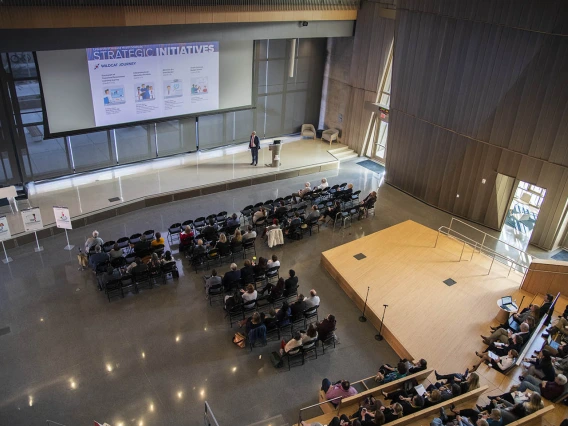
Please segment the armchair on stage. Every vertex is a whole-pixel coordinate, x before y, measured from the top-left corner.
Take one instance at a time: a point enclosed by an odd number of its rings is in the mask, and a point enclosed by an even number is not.
[[[306,137],[316,139],[316,132],[315,127],[311,124],[303,124],[301,128],[301,135],[302,137]]]
[[[338,142],[339,130],[335,129],[329,129],[322,132],[322,140],[329,141],[329,142],[331,146],[332,141],[334,141]]]

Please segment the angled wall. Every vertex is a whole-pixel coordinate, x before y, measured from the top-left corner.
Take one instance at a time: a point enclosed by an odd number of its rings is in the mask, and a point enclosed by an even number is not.
[[[562,242],[568,197],[568,50],[568,8],[560,1],[535,2],[490,0],[481,2],[471,0],[429,1],[398,1],[396,21],[390,123],[388,139],[387,176],[388,183],[436,207],[496,229],[502,225],[501,210],[494,207],[501,203],[497,173],[546,188],[547,192],[530,243],[551,250]]]

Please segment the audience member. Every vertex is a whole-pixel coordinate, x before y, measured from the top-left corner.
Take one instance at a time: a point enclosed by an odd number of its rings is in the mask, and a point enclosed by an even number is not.
[[[146,240],[146,235],[142,234],[140,237],[140,241],[139,241],[133,245],[133,249],[136,254],[142,256],[146,255],[146,253],[149,249],[150,247],[150,243]]]
[[[104,285],[108,284],[110,282],[121,278],[121,274],[119,269],[115,269],[110,264],[107,268],[106,272],[103,277],[103,281]]]
[[[252,284],[248,284],[246,288],[246,290],[241,289],[242,297],[244,303],[250,302],[256,300],[257,298],[257,292]],[[236,264],[235,267],[236,269]]]
[[[523,392],[528,389],[538,393],[543,397],[551,401],[557,398],[563,393],[567,380],[566,375],[558,374],[553,381],[544,381],[536,377],[527,375],[521,383],[518,389],[519,391]]]
[[[277,256],[273,254],[271,258],[271,259],[268,260],[267,263],[268,268],[279,267],[280,265],[280,261],[279,261]]]
[[[512,348],[505,356],[502,356],[497,359],[491,358],[491,356],[485,353],[480,353],[476,351],[476,354],[481,360],[470,369],[471,372],[475,372],[477,370],[481,363],[486,363],[497,371],[502,372],[506,370],[514,364],[518,356],[518,352]]]
[[[152,241],[151,242],[151,247],[154,248],[160,246],[160,245],[163,246],[165,245],[165,240],[162,236],[160,232],[156,232],[155,237],[156,238]]]
[[[320,220],[325,221],[326,217],[330,217],[333,221],[341,210],[341,203],[339,200],[335,200],[334,203],[333,207],[329,207],[325,208],[323,214],[320,218]]]
[[[217,239],[217,228],[215,224],[215,220],[212,218],[210,218],[208,225],[204,227],[201,231],[201,237],[207,241],[216,241]]]
[[[120,246],[116,243],[115,243],[112,250],[109,252],[109,256],[111,260],[119,258],[123,256],[124,254],[124,250],[121,248],[118,247]]]
[[[320,218],[321,214],[316,204],[314,204],[309,211],[305,213],[305,221],[308,222],[315,220]]]
[[[91,248],[97,245],[101,246],[102,247],[104,243],[103,239],[99,237],[99,232],[95,230],[95,231],[92,232],[92,236],[87,239],[85,243],[85,252],[89,252]]]
[[[335,406],[339,405],[340,401],[344,398],[352,396],[358,393],[356,389],[350,385],[350,381],[342,380],[338,381],[333,384],[331,382],[328,378],[323,379],[321,389],[325,394],[327,400],[331,400],[331,403]]]
[[[318,335],[318,333],[314,323],[311,323],[308,327],[307,331],[301,331],[300,334],[301,332],[302,343],[304,344],[312,340],[317,339]]]
[[[547,338],[551,333],[553,335],[557,333],[561,333],[565,336],[568,335],[568,321],[565,317],[561,317],[554,326],[553,326],[546,330],[548,333],[543,335],[543,337]],[[567,308],[568,310],[568,305]]]
[[[494,342],[499,341],[503,343],[508,343],[509,338],[514,334],[511,330],[508,330],[504,328],[499,328],[492,333],[490,337],[481,336],[485,344],[489,345]],[[522,337],[524,341],[528,341],[529,335],[529,327],[527,323],[523,322],[520,327],[520,332],[516,334]]]
[[[136,267],[135,265],[130,272],[134,275],[138,275],[148,271],[148,266],[144,263],[140,257],[135,258]]]
[[[408,374],[408,365],[403,361],[398,362],[396,369],[388,364],[385,364],[380,367],[378,372],[375,378],[376,381],[382,383],[388,383],[392,381],[397,380],[404,377]]]
[[[404,416],[408,416],[417,412],[424,408],[424,401],[423,397],[419,395],[416,395],[411,398],[402,398],[400,401],[403,411]]]
[[[96,270],[98,265],[105,262],[109,261],[109,256],[107,253],[103,253],[100,245],[96,245],[95,248],[95,253],[91,254],[89,257],[89,263],[90,267],[94,270]]]
[[[245,327],[247,337],[250,331],[259,327],[263,324],[261,317],[261,316],[258,312],[254,312],[252,316],[240,322],[239,323],[239,324],[241,328],[244,324],[245,325]]]
[[[296,290],[298,286],[298,278],[296,275],[294,270],[290,269],[289,272],[289,278],[285,280],[285,285],[284,296],[288,296],[294,293]]]
[[[149,269],[155,269],[153,270],[160,269],[162,265],[157,253],[152,253],[149,264],[148,263]]]
[[[316,327],[318,332],[318,339],[324,341],[333,336],[334,336],[334,332],[336,328],[336,320],[334,315],[330,314],[321,322],[316,323]]]
[[[276,218],[281,219],[286,216],[288,210],[286,206],[285,205],[284,201],[280,201],[277,205],[274,206],[273,213]]]
[[[238,218],[236,213],[233,213],[231,217],[227,220],[227,227],[229,228],[238,227],[240,226],[240,222]]]
[[[311,289],[309,294],[304,300],[306,308],[306,309],[320,305],[320,298],[317,294],[316,290],[315,289]]]
[[[329,187],[329,185],[326,178],[322,178],[321,181],[320,185],[316,188],[318,188],[322,190],[328,187]]]
[[[553,381],[556,375],[556,372],[552,362],[552,357],[550,352],[543,350],[535,357],[526,358],[523,360],[531,365],[527,368],[523,366],[523,375],[530,375],[546,381]],[[519,379],[523,381],[523,376],[520,376]]]
[[[231,247],[234,247],[243,243],[243,238],[241,232],[239,228],[236,228],[233,236],[231,240]]]
[[[264,230],[262,237],[267,239],[267,235],[270,230],[276,229],[280,228],[279,221],[277,218],[274,218],[272,224],[265,227]]]
[[[304,188],[298,191],[298,193],[297,193],[300,198],[302,198],[311,192],[312,192],[311,186],[311,182],[307,182],[304,184]]]
[[[285,326],[289,324],[290,324],[290,309],[289,304],[285,301],[284,301],[281,308],[276,312],[275,318],[278,326],[281,327]]]
[[[255,282],[254,281],[254,268],[250,260],[246,259],[244,262],[244,265],[242,269],[241,267],[241,281],[242,285],[244,285]]]
[[[255,231],[251,225],[248,225],[247,228],[247,232],[246,232],[242,235],[243,239],[243,241],[245,241],[249,239],[255,239],[257,235],[256,231]]]
[[[180,235],[180,241],[179,248],[178,248],[180,252],[186,251],[192,244],[194,239],[194,233],[192,229],[188,224]]]
[[[237,269],[237,265],[233,262],[230,266],[230,271],[226,272],[223,277],[223,284],[225,291],[229,291],[233,288],[239,287],[240,282],[241,278],[241,271]],[[253,288],[254,290],[254,285]]]
[[[224,254],[230,251],[230,244],[225,234],[220,232],[218,241],[216,241],[215,246],[215,248],[219,250],[220,254]]]
[[[284,339],[282,339],[281,344],[280,353],[282,354],[287,353],[292,350],[296,348],[301,347],[303,343],[302,341],[301,334],[300,332],[296,331],[293,335],[291,339],[286,343]]]
[[[163,265],[166,265],[170,263],[175,263],[175,259],[173,257],[171,253],[168,249],[162,257],[161,261]]]
[[[205,284],[206,293],[209,293],[209,289],[210,287],[219,285],[223,282],[222,281],[221,277],[218,276],[217,272],[214,268],[211,272],[211,276],[206,279]]]
[[[359,219],[365,212],[365,210],[373,207],[377,200],[377,195],[376,191],[373,191],[369,193],[369,194],[364,200],[359,203]]]
[[[267,259],[261,256],[256,264],[253,263],[255,277],[263,276],[265,274],[267,267]]]
[[[524,340],[520,335],[516,334],[512,334],[508,341],[508,343],[496,342],[491,343],[488,347],[484,352],[492,352],[496,355],[501,356],[506,356],[510,350],[514,350],[518,352],[522,351]]]
[[[260,209],[253,214],[252,220],[253,224],[255,224],[260,221],[264,220],[266,217],[266,209],[263,207],[260,208]]]
[[[299,294],[296,301],[290,305],[291,311],[291,317],[292,321],[295,321],[299,319],[303,318],[303,313],[306,308],[306,304],[304,301],[304,296],[301,294]]]
[[[205,255],[206,251],[206,248],[202,239],[197,240],[197,244],[194,249],[193,252],[194,257],[199,257]]]
[[[276,285],[269,283],[263,288],[258,292],[262,295],[267,294],[267,299],[272,303],[278,298],[282,297],[285,286],[285,281],[281,276],[278,280]]]

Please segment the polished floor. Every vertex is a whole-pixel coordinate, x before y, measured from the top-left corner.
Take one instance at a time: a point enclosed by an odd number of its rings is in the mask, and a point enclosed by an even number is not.
[[[291,370],[274,370],[268,359],[270,352],[278,348],[277,341],[251,352],[237,348],[231,342],[235,329],[231,330],[220,306],[210,307],[204,297],[200,276],[189,270],[185,261],[177,260],[183,274],[178,281],[110,302],[98,292],[91,273],[78,271],[75,254],[64,250],[65,236],[59,235],[43,240],[44,252],[35,253],[31,244],[9,251],[14,262],[0,265],[0,330],[9,327],[0,338],[0,425],[44,424],[49,419],[68,426],[88,424],[93,420],[118,425],[174,425],[199,424],[202,420],[204,400],[208,401],[221,425],[247,425],[280,415],[291,424],[296,422],[299,408],[317,402],[317,390],[323,378],[356,380],[372,375],[380,364],[394,361],[397,357],[387,343],[373,340],[376,330],[368,323],[357,321],[360,312],[320,265],[321,252],[409,219],[434,229],[449,222],[450,216],[382,183],[381,176],[348,161],[336,173],[309,175],[311,183],[327,176],[331,183],[351,182],[365,194],[379,186],[376,216],[353,224],[349,229],[335,232],[325,227],[318,234],[273,250],[259,244],[258,255],[277,254],[282,262],[282,270],[296,269],[302,293],[316,287],[321,297],[321,315],[332,313],[337,316],[340,342],[336,349]],[[165,230],[170,223],[222,210],[235,211],[248,204],[289,194],[303,185],[306,176],[260,185],[149,208],[96,224],[102,237],[108,240],[148,229]],[[70,230],[71,244],[82,244],[89,229]]]
[[[29,200],[31,205],[40,209],[44,226],[52,225],[55,221],[52,206],[64,206],[69,208],[72,220],[81,217],[113,207],[118,207],[150,196],[154,196],[242,179],[259,177],[270,174],[324,164],[336,168],[340,162],[327,150],[344,146],[340,144],[330,145],[320,140],[300,139],[296,136],[279,138],[283,141],[281,153],[281,167],[274,168],[264,166],[271,162],[272,154],[267,147],[273,139],[262,140],[257,166],[250,166],[251,156],[246,144],[193,153],[161,159],[95,172],[29,185]],[[9,214],[10,210],[5,208],[12,236],[24,232],[22,220],[19,213]],[[109,201],[116,197],[119,201]]]

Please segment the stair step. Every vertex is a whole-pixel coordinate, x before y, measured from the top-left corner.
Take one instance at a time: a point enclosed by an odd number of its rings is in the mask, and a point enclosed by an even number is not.
[[[345,146],[341,146],[343,147],[333,148],[328,150],[329,153],[333,155],[334,155],[337,153],[343,152],[346,151],[351,151],[349,147]]]

